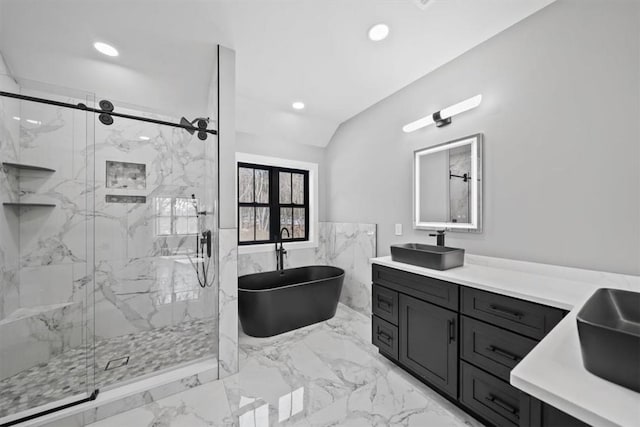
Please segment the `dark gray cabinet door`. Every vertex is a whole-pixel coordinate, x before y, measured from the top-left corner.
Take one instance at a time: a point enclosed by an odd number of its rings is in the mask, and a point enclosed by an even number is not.
[[[588,427],[589,425],[551,406],[521,392],[522,395],[527,397],[522,406],[523,412],[523,417],[520,423],[520,427]]]
[[[457,338],[458,334],[458,314],[449,310],[437,306],[405,295],[399,294],[399,361],[434,386],[453,397],[457,398],[458,385],[457,376],[458,352]]]

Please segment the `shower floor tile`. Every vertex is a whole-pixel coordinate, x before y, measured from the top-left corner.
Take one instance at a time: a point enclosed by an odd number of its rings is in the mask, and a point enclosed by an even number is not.
[[[199,319],[179,324],[103,340],[96,341],[95,362],[95,388],[102,389],[111,385],[170,368],[189,362],[215,355],[215,334],[217,329],[214,319]],[[0,418],[11,414],[69,397],[93,391],[93,386],[89,391],[89,386],[94,383],[93,378],[88,378],[88,364],[94,364],[93,355],[84,348],[77,348],[51,358],[48,363],[38,365],[19,373],[0,382]],[[107,363],[111,368],[106,371]]]
[[[90,427],[138,426],[190,427],[207,426],[252,426],[256,427],[279,426],[378,426],[417,427],[432,426],[445,427],[482,426],[479,422],[379,354],[370,341],[371,319],[339,303],[337,314],[330,320],[271,338],[253,338],[240,333],[240,372],[218,381],[202,385],[94,423]]]

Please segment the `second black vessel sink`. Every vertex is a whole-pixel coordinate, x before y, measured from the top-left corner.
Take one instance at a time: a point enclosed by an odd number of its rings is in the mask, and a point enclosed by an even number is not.
[[[600,288],[592,295],[577,314],[577,324],[584,367],[590,372],[602,378],[640,393],[640,293],[617,289]]]
[[[394,261],[437,270],[446,270],[464,265],[464,249],[430,245],[415,243],[408,243],[406,244],[397,244],[391,245],[391,258]]]

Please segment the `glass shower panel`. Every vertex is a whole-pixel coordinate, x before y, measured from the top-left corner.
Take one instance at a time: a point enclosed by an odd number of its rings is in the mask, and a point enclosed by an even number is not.
[[[84,111],[0,95],[0,157],[3,163],[0,172],[0,295],[0,424],[52,407],[86,398],[94,391],[92,325],[90,298],[93,287],[92,275],[93,259],[91,235],[93,227],[93,199],[91,194],[92,160],[87,151],[88,140],[92,138],[92,125]],[[37,91],[24,83],[19,86],[11,76],[0,75],[0,91],[76,104],[80,102],[91,105],[93,99],[91,95],[81,97],[65,95],[63,90],[53,87],[47,92],[42,84]]]
[[[183,129],[115,116],[113,125],[107,126],[95,121],[95,144],[92,148],[96,164],[96,249],[96,269],[95,322],[96,350],[95,366],[97,387],[101,390],[197,361],[217,357],[217,243],[215,170],[216,136],[210,134],[205,142]],[[121,107],[115,102],[115,112],[152,118],[177,123],[179,119],[150,114],[142,108]]]

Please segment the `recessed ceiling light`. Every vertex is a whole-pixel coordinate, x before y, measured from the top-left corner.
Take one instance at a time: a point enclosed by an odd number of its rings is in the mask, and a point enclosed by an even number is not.
[[[146,136],[139,136],[139,139],[145,141],[150,140],[150,137]]]
[[[388,36],[389,32],[389,27],[385,24],[380,23],[375,25],[371,27],[368,34],[370,39],[373,41],[379,41],[383,40]]]
[[[17,116],[16,116],[11,117],[15,120],[19,120],[17,121],[21,120],[21,118]]]
[[[296,110],[301,110],[305,108],[305,104],[303,102],[297,101],[292,103],[292,108]]]
[[[115,57],[119,55],[117,49],[110,45],[102,42],[96,42],[93,47],[101,53],[108,56]]]

